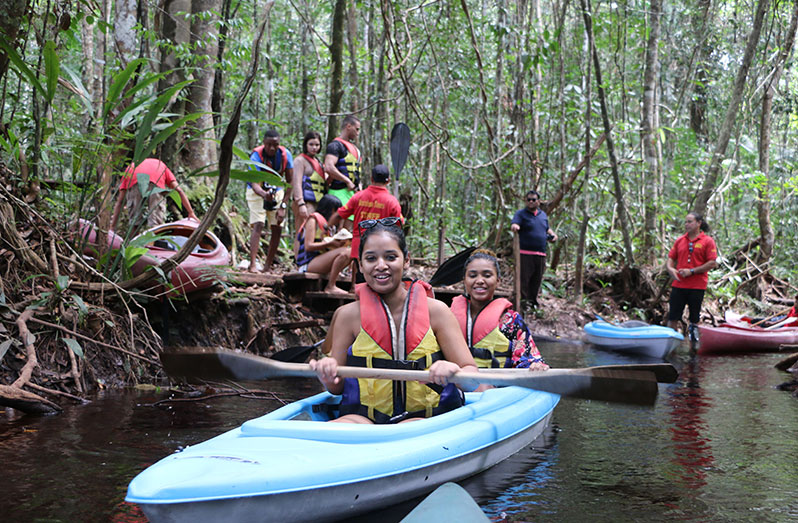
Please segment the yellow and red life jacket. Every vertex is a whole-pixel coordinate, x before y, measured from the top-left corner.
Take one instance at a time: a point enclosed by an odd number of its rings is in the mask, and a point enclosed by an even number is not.
[[[321,214],[314,212],[300,227],[297,234],[298,249],[296,255],[296,262],[299,267],[310,262],[315,257],[323,251],[306,251],[305,246],[305,225],[310,218],[315,218],[317,224],[315,236],[314,240],[318,242],[323,238],[328,231],[328,222]]]
[[[510,358],[512,354],[510,341],[500,330],[500,321],[505,312],[512,307],[511,302],[503,298],[496,298],[478,313],[475,319],[471,318],[469,298],[463,296],[456,296],[452,302],[451,309],[457,319],[469,348],[479,368],[495,368],[512,366]],[[504,357],[504,363],[498,359]]]
[[[359,185],[361,171],[360,152],[358,148],[350,142],[337,136],[334,140],[339,142],[344,145],[347,151],[347,155],[343,157],[339,157],[336,163],[336,169],[352,181],[356,187]],[[332,180],[330,184],[331,189],[337,190],[346,188],[346,184],[342,181],[338,180]]]
[[[307,202],[319,202],[327,191],[326,184],[326,176],[320,162],[316,159],[304,153],[301,154],[311,166],[312,172],[310,176],[303,175],[302,184],[303,199]]]
[[[347,365],[371,368],[384,368],[418,370],[427,369],[443,356],[431,327],[427,300],[432,288],[423,281],[410,282],[403,313],[403,325],[396,327],[389,309],[381,297],[365,284],[357,285],[356,290],[360,304],[361,330],[347,353]],[[463,395],[452,383],[442,388],[437,385],[379,379],[364,379],[346,378],[340,414],[356,413],[367,417],[377,423],[390,423],[413,417],[428,417],[457,408],[463,404]]]

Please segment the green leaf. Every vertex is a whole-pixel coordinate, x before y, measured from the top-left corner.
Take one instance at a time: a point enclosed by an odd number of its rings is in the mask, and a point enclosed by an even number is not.
[[[159,144],[167,139],[186,123],[190,121],[193,121],[201,117],[205,113],[193,113],[182,117],[174,121],[169,125],[158,133],[149,143],[146,150],[142,153],[144,157],[149,157]]]
[[[50,40],[45,43],[44,50],[44,55],[46,78],[47,93],[46,98],[48,102],[52,102],[54,97],[60,74],[60,68],[59,59],[55,49],[55,43]]]
[[[125,248],[125,269],[130,270],[135,263],[145,254],[147,253],[148,249],[144,247],[129,246]]]
[[[69,349],[76,355],[83,360],[84,357],[84,353],[82,348],[80,344],[77,340],[70,338],[62,338],[62,339]]]
[[[12,338],[0,343],[0,359],[1,361],[12,344],[13,342]]]
[[[57,277],[55,284],[56,284],[56,288],[60,291],[66,290],[68,288],[69,284],[69,277],[65,275],[61,275]]]
[[[72,300],[75,304],[79,310],[80,313],[84,315],[89,313],[87,306],[80,296],[76,295],[72,295]]]
[[[92,104],[92,100],[80,77],[72,69],[65,65],[61,66],[69,77],[73,85],[80,93],[79,98],[87,114],[94,114],[94,109]]]
[[[145,142],[151,135],[153,124],[156,120],[164,108],[177,93],[192,82],[192,79],[179,83],[166,90],[152,102],[147,113],[140,123],[136,135],[136,141],[133,160],[134,164],[138,164],[149,155],[149,151],[153,150],[154,146],[145,148]]]
[[[174,190],[171,190],[168,195],[176,205],[177,205],[178,209],[182,210],[182,200],[179,195],[178,191]]]
[[[111,109],[121,103],[120,95],[133,74],[140,65],[145,63],[145,59],[139,58],[128,63],[127,67],[113,78],[106,100],[106,105],[104,111],[104,117],[107,116]]]
[[[272,170],[266,171],[231,169],[230,174],[231,179],[253,183],[259,183],[264,182],[272,185],[284,187],[285,185],[285,180]],[[197,175],[212,177],[220,175],[218,170],[197,173]]]
[[[4,51],[8,57],[9,60],[20,74],[25,77],[28,81],[42,96],[46,98],[47,94],[36,76],[33,72],[21,58],[13,47],[9,46],[4,39],[0,38],[0,49]]]

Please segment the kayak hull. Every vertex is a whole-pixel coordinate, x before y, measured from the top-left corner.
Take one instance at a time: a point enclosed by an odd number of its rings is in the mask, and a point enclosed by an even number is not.
[[[798,344],[798,327],[783,327],[773,330],[729,324],[723,324],[715,327],[699,325],[700,338],[698,354],[723,353],[774,352],[779,351],[781,345],[793,345]]]
[[[352,516],[419,496],[446,482],[459,480],[475,474],[505,459],[534,441],[546,427],[560,396],[516,387],[508,387],[479,394],[467,394],[467,405],[450,413],[410,423],[378,426],[322,423],[323,416],[312,412],[312,404],[336,402],[336,397],[324,393],[290,405],[244,424],[238,428],[163,459],[136,477],[129,486],[127,500],[138,504],[152,522],[270,521],[328,521]]]
[[[652,325],[628,328],[616,325],[603,321],[593,321],[584,326],[586,341],[602,349],[645,356],[652,358],[665,359],[675,348],[679,346],[684,338],[682,334],[668,327]]]
[[[165,275],[171,285],[169,296],[175,296],[188,294],[211,287],[225,278],[223,268],[230,264],[230,255],[228,250],[215,234],[207,230],[198,244],[182,263]],[[151,228],[132,240],[148,235],[158,238],[150,241],[144,247],[148,250],[129,269],[133,275],[139,275],[151,267],[158,266],[166,259],[175,255],[180,247],[196,229],[200,222],[184,219]],[[98,257],[97,245],[98,241],[96,228],[89,222],[82,219],[78,221],[83,241],[83,251],[86,256]],[[122,237],[111,231],[105,236],[110,249],[121,249],[125,245]],[[166,291],[158,285],[152,292],[159,294]]]

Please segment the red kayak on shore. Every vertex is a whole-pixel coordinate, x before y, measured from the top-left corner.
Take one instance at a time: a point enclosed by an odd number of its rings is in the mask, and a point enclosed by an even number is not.
[[[716,327],[699,325],[700,337],[698,354],[717,353],[775,352],[779,351],[780,345],[791,345],[798,344],[798,327],[783,327],[771,330],[755,327],[727,324],[722,324]]]
[[[229,265],[231,256],[223,243],[212,232],[207,231],[192,252],[178,267],[166,275],[173,288],[169,292],[170,296],[187,294],[210,287],[222,279],[220,269]],[[146,244],[147,253],[140,257],[131,268],[131,272],[135,275],[142,273],[149,267],[159,265],[164,259],[173,257],[200,223],[192,220],[185,219],[157,226],[142,234],[156,235],[154,239]],[[87,241],[84,247],[84,254],[96,257],[96,231],[93,225],[84,220],[80,220],[81,234]],[[113,249],[120,249],[123,244],[122,238],[111,231],[107,237],[108,245]],[[159,294],[164,289],[157,289]]]

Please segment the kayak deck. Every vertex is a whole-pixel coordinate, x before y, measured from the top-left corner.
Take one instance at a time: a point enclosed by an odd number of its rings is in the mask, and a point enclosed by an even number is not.
[[[252,521],[276,518],[283,520],[308,520],[333,519],[381,507],[420,495],[447,481],[457,480],[477,473],[508,457],[533,440],[545,427],[560,396],[516,387],[467,394],[467,406],[432,418],[396,425],[368,425],[320,423],[329,416],[324,412],[314,412],[314,405],[336,403],[340,398],[324,393],[302,400],[245,423],[240,427],[163,459],[137,476],[129,486],[127,500],[139,504],[151,521],[230,521]]]

